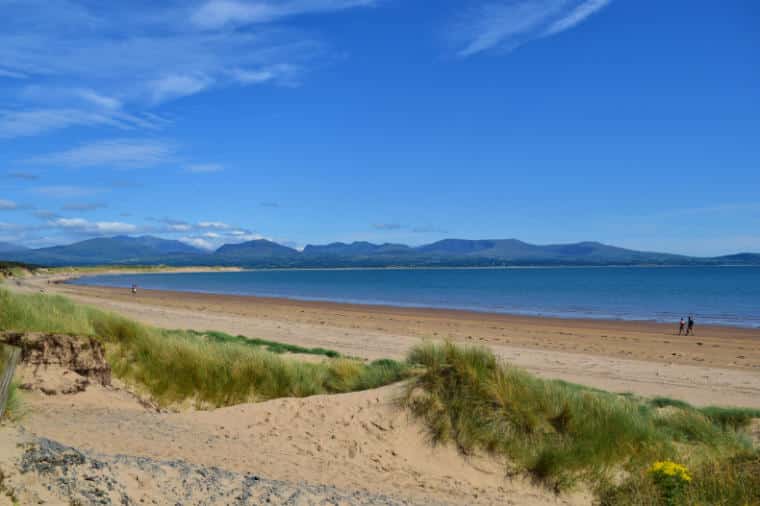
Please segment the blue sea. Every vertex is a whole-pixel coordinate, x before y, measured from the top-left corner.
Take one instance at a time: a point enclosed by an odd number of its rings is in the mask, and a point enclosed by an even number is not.
[[[693,313],[697,322],[760,328],[760,267],[590,267],[583,268],[407,269],[289,270],[265,270],[234,272],[124,275],[108,275],[80,278],[72,283],[126,288],[135,283],[142,289],[151,289],[289,298],[293,299],[420,307],[445,308],[527,315],[579,318],[674,321]]]

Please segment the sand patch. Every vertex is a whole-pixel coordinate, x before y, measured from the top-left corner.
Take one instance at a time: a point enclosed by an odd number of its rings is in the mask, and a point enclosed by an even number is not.
[[[295,399],[283,399],[253,404],[245,404],[206,412],[160,413],[145,408],[127,393],[93,385],[84,392],[64,397],[30,394],[26,400],[31,412],[23,423],[30,432],[92,454],[140,456],[157,461],[179,460],[191,466],[216,467],[241,475],[253,474],[269,480],[304,483],[310,486],[327,486],[344,491],[356,491],[373,496],[400,498],[415,504],[441,503],[450,504],[578,505],[591,504],[590,496],[583,493],[559,497],[520,478],[506,478],[504,462],[481,455],[465,458],[451,446],[432,447],[422,427],[397,406],[398,386],[356,393]]]

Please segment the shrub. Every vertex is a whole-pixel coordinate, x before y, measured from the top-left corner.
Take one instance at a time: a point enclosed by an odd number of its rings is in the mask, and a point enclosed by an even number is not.
[[[658,461],[653,464],[648,471],[659,491],[663,503],[667,506],[676,506],[682,503],[685,489],[692,479],[686,467],[671,461]]]

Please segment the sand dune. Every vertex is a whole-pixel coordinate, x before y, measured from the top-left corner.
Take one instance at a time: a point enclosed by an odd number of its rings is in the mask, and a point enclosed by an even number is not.
[[[85,392],[69,395],[48,396],[40,393],[27,394],[29,414],[23,423],[26,430],[38,437],[44,437],[95,455],[127,455],[145,457],[157,461],[180,460],[191,465],[220,468],[241,474],[252,473],[267,479],[331,486],[343,490],[393,497],[419,504],[456,504],[575,505],[590,504],[590,496],[582,493],[559,497],[520,478],[507,479],[505,463],[485,456],[464,457],[452,447],[431,447],[420,425],[408,417],[395,401],[400,393],[398,386],[342,395],[277,400],[254,404],[247,404],[204,412],[160,413],[147,409],[132,396],[123,390],[92,385]]]

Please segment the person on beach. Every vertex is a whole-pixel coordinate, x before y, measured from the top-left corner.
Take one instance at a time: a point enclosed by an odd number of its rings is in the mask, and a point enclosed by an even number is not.
[[[683,334],[685,330],[685,320],[681,317],[679,325],[679,336]]]
[[[137,291],[137,285],[132,283],[131,290],[132,295],[136,295]]]
[[[692,316],[690,315],[688,318],[686,335],[694,335],[694,321]]]

